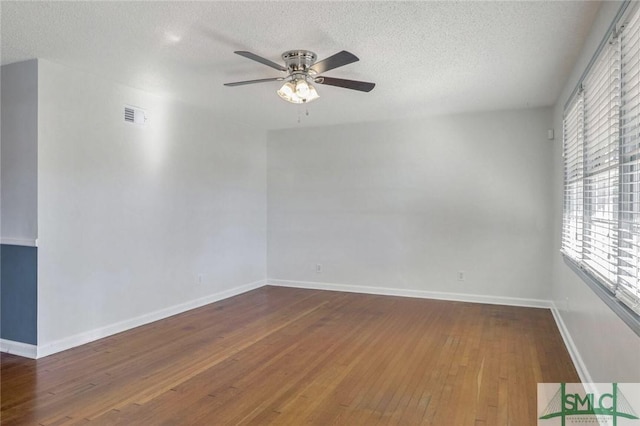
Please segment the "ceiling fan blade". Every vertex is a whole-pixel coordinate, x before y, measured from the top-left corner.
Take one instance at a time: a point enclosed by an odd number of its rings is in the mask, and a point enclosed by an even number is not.
[[[327,77],[316,77],[315,82],[319,84],[330,85],[344,88],[366,92],[370,92],[375,87],[375,83],[343,79]]]
[[[281,77],[277,77],[273,78],[269,78],[253,80],[236,82],[228,83],[226,83],[223,85],[232,87],[234,86],[238,86],[251,84],[267,82],[274,81],[281,81],[285,79]]]
[[[247,51],[235,51],[234,53],[247,58],[258,62],[278,70],[286,72],[288,70],[281,65],[262,57]]]
[[[349,52],[343,50],[325,59],[314,64],[310,69],[314,71],[318,74],[324,73],[329,70],[337,68],[354,62],[359,61],[359,58]]]

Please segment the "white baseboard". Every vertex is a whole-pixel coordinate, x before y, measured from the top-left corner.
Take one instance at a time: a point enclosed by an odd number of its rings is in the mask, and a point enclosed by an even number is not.
[[[212,303],[238,295],[254,289],[262,287],[266,284],[265,280],[258,281],[236,287],[191,301],[169,307],[110,325],[71,336],[46,344],[38,346],[37,354],[37,358],[44,357],[50,355],[118,333],[159,320]]]
[[[268,279],[266,284],[276,286],[337,291],[383,295],[432,299],[502,305],[541,308],[551,308],[552,303],[546,300],[510,297],[455,293],[429,291],[379,287],[317,282],[298,281],[275,279]]]
[[[551,311],[559,330],[565,344],[575,367],[582,383],[593,383],[591,376],[565,324],[559,311],[553,302],[552,303]]]
[[[101,328],[78,334],[43,345],[39,346],[12,341],[0,338],[0,352],[4,352],[34,359],[46,356],[84,344],[193,309],[247,292],[267,285],[371,294],[432,299],[541,308],[550,308],[562,337],[582,382],[587,383],[592,382],[591,377],[571,337],[559,311],[552,302],[546,300],[492,296],[428,291],[315,282],[270,279],[257,281],[220,292],[198,299],[146,314]]]
[[[0,339],[0,352],[2,352],[20,356],[33,359],[37,358],[38,349],[36,345],[28,344],[4,339]]]

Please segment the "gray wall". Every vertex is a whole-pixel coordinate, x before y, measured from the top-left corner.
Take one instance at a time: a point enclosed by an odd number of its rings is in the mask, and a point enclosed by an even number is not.
[[[266,263],[266,147],[264,132],[250,127],[220,121],[209,111],[114,83],[41,59],[39,67],[38,219],[39,227],[38,250],[38,340],[44,351],[79,342],[136,318],[264,280]],[[123,122],[124,104],[147,108],[149,121],[145,128]]]
[[[309,129],[273,131],[268,135],[268,276],[270,280],[287,280],[532,299],[548,299],[550,282],[551,214],[551,163],[552,146],[546,138],[552,115],[550,109],[476,113],[414,120],[368,123]],[[457,271],[465,271],[465,282],[457,280]],[[315,271],[315,264],[323,264],[322,274]]]
[[[8,242],[32,245],[37,237],[37,155],[38,133],[38,91],[37,82],[38,64],[37,59],[23,62],[6,65],[1,67],[1,116],[0,213],[1,219],[0,232],[3,242]]]

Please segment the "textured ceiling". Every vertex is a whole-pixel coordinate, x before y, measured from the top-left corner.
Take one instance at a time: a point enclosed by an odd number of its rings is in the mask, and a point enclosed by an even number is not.
[[[469,111],[507,109],[553,105],[580,50],[599,7],[600,2],[364,2],[15,2],[1,1],[1,64],[39,57],[78,68],[130,86],[205,106],[218,117],[269,129],[366,121]],[[283,102],[275,93],[280,84],[276,82],[229,88],[222,85],[226,82],[280,76],[278,71],[231,53],[235,50],[248,50],[278,63],[283,50],[306,49],[316,52],[321,59],[344,49],[356,54],[361,61],[327,72],[327,76],[376,82],[377,86],[370,94],[319,85],[320,99],[306,106],[310,116],[304,115],[305,108]]]

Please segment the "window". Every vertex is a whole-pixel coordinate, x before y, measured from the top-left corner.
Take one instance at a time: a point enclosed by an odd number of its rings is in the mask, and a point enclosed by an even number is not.
[[[615,290],[617,263],[616,259],[618,222],[617,214],[618,194],[618,156],[619,86],[620,76],[618,38],[614,38],[602,51],[590,72],[583,82],[584,171],[583,180],[583,248],[582,255],[584,264],[611,290]]]
[[[621,32],[621,82],[620,141],[620,180],[619,245],[618,249],[619,279],[616,295],[626,304],[635,308],[635,313],[640,313],[638,306],[640,299],[640,285],[639,281],[640,271],[640,10],[635,12],[630,21]]]
[[[583,220],[582,216],[583,192],[583,116],[582,93],[579,93],[566,114],[563,122],[564,158],[564,199],[562,245],[563,250],[568,256],[580,261],[582,254],[582,248]]]
[[[640,9],[636,8],[601,49],[586,74],[579,89],[565,110],[563,125],[564,191],[562,250],[564,254],[575,261],[630,309],[640,316],[640,171]]]

